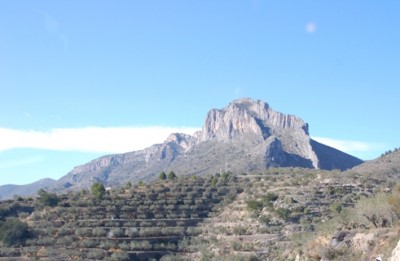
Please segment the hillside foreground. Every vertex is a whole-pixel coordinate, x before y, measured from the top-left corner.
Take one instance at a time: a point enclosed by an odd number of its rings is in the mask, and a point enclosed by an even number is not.
[[[147,184],[140,182],[136,185],[129,184],[98,194],[94,191],[86,190],[58,195],[41,190],[38,197],[17,197],[0,203],[0,235],[1,239],[0,260],[367,260],[374,260],[379,257],[388,261],[400,238],[400,188],[397,183],[400,173],[395,165],[375,172],[371,166],[367,173],[356,169],[343,172],[336,170],[328,171],[299,168],[272,168],[258,173],[234,173],[210,174],[203,177],[190,176],[164,177]],[[380,158],[380,162],[387,160],[393,161],[393,154]]]

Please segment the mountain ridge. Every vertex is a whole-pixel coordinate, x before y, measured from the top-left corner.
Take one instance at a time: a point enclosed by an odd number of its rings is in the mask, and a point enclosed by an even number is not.
[[[52,185],[52,191],[75,190],[89,187],[95,182],[100,182],[107,186],[117,186],[128,182],[149,181],[156,178],[161,171],[173,171],[179,174],[190,175],[202,175],[233,171],[238,173],[260,170],[271,167],[298,167],[346,170],[364,162],[350,155],[317,142],[310,137],[308,124],[295,115],[285,114],[274,110],[265,102],[248,98],[243,98],[232,101],[223,109],[211,109],[207,114],[202,129],[192,135],[177,133],[170,134],[162,144],[155,144],[142,150],[100,157],[80,166],[76,167]]]
[[[300,167],[344,170],[360,164],[361,160],[340,151],[319,143],[309,137],[309,125],[296,115],[285,114],[275,111],[265,102],[248,98],[233,100],[227,107],[220,109],[212,109],[208,112],[201,130],[191,135],[176,133],[170,134],[163,144],[156,144],[142,150],[116,155],[108,155],[77,167],[57,182],[58,189],[68,188],[74,186],[85,187],[94,182],[101,182],[109,186],[120,185],[128,181],[136,182],[140,180],[147,181],[153,179],[162,171],[168,171],[172,170],[178,173],[188,175],[201,175],[224,171],[245,172],[259,170],[270,167]]]

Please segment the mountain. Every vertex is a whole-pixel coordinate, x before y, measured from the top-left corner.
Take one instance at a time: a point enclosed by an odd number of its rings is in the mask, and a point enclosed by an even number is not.
[[[101,182],[107,186],[117,186],[128,182],[149,181],[158,177],[161,171],[173,171],[178,174],[193,175],[204,175],[231,171],[236,173],[260,171],[270,167],[302,167],[328,170],[333,169],[345,170],[362,163],[362,160],[312,140],[309,135],[309,125],[297,116],[285,114],[275,111],[265,102],[248,98],[233,100],[228,106],[222,109],[213,109],[208,112],[202,130],[190,135],[178,133],[173,133],[161,144],[156,144],[146,149],[120,154],[103,156],[88,163],[75,168],[51,186],[53,191],[74,190],[90,187],[93,182]],[[1,188],[0,195],[3,195]]]
[[[105,156],[75,168],[57,182],[56,189],[79,188],[86,188],[96,181],[101,182],[108,186],[115,186],[127,182],[148,181],[157,177],[161,171],[173,171],[179,174],[192,175],[202,175],[225,171],[246,172],[261,170],[270,167],[301,167],[321,169],[338,169],[343,170],[354,167],[363,161],[340,151],[319,143],[310,138],[308,124],[298,117],[281,113],[273,110],[268,104],[262,101],[245,98],[232,101],[228,106],[222,109],[213,109],[208,112],[202,130],[191,135],[176,133],[172,134],[161,144],[157,144],[143,150],[121,154]]]
[[[52,186],[56,183],[56,180],[51,179],[49,178],[45,178],[30,184],[22,185],[4,185],[0,186],[0,199],[7,199],[11,198],[15,195],[22,195],[20,196],[32,195],[36,193],[39,189],[44,188],[48,188]]]

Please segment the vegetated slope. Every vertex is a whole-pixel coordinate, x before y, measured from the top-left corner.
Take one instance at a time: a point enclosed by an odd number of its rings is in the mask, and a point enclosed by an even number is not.
[[[260,172],[246,174],[219,174],[202,177],[181,177],[172,181],[167,180],[154,182],[144,185],[132,186],[128,183],[123,187],[114,189],[102,199],[96,199],[89,191],[73,192],[60,196],[56,206],[45,206],[41,199],[27,199],[19,198],[2,202],[0,212],[3,220],[13,216],[28,224],[33,233],[31,238],[22,243],[22,247],[16,246],[4,246],[0,248],[0,255],[8,260],[12,256],[50,260],[90,259],[103,260],[148,260],[152,258],[164,260],[268,260],[292,260],[298,255],[302,258],[314,256],[324,257],[315,248],[308,246],[306,242],[314,242],[314,237],[321,229],[321,224],[328,224],[342,209],[353,208],[362,197],[372,198],[375,193],[395,184],[393,179],[388,179],[383,175],[378,178],[371,178],[355,172],[328,171],[299,168],[273,168]],[[335,229],[331,229],[325,240],[329,241],[335,234]],[[329,249],[326,245],[314,244],[327,253]],[[351,242],[359,242],[354,232]]]
[[[294,260],[297,256],[303,260],[308,260],[313,257],[316,261],[325,256],[314,256],[315,249],[308,249],[307,242],[313,242],[313,235],[317,233],[322,225],[333,218],[343,209],[351,208],[356,205],[359,199],[366,196],[372,197],[376,191],[380,191],[388,185],[385,178],[375,179],[371,182],[365,182],[364,177],[358,173],[314,170],[293,168],[269,169],[263,174],[239,176],[245,180],[248,187],[244,188],[244,192],[238,196],[234,203],[227,207],[224,212],[215,218],[208,220],[204,223],[203,233],[213,240],[210,248],[215,257],[229,253],[255,253],[260,260]],[[360,259],[343,259],[347,260],[362,260]],[[333,228],[331,237],[334,237]],[[324,251],[328,248],[321,247]]]
[[[355,202],[351,205],[346,207],[337,203],[333,207],[333,216],[318,225],[313,233],[301,232],[297,234],[300,260],[305,260],[310,258],[314,260],[357,260],[361,261],[378,260],[396,261],[400,255],[400,159],[399,149],[384,153],[380,158],[366,162],[344,173],[344,176],[359,177],[346,185],[346,180],[339,181],[345,186],[361,186],[368,189],[368,194],[364,191],[355,198]]]
[[[41,192],[42,197],[37,199],[21,198],[1,202],[0,211],[0,218],[4,221],[14,217],[30,226],[30,237],[19,240],[17,244],[6,245],[10,243],[3,238],[3,245],[0,249],[0,256],[7,260],[13,257],[47,260],[103,260],[144,260],[159,259],[166,255],[186,256],[197,251],[197,236],[202,232],[195,226],[200,222],[215,215],[225,202],[231,202],[241,190],[235,176],[225,174],[219,177],[199,178],[182,178],[133,187],[129,184],[124,187],[112,191],[101,199],[93,196],[88,191],[66,194],[58,197],[54,194]],[[0,224],[1,235],[9,224],[5,222]],[[55,196],[57,200],[48,200]]]
[[[400,171],[400,150],[398,149],[394,149],[396,150],[386,152],[380,157],[374,160],[368,161],[353,168],[353,170],[362,173],[369,174],[373,174],[375,173],[388,175],[395,173],[399,173]]]
[[[268,104],[262,101],[249,99],[240,99],[232,102],[224,109],[213,109],[208,112],[202,130],[192,136],[183,134],[171,134],[163,144],[157,144],[143,150],[122,154],[105,156],[75,168],[69,173],[58,181],[55,190],[59,191],[65,189],[79,189],[90,186],[91,182],[98,181],[111,186],[122,184],[128,180],[135,182],[152,180],[163,170],[170,170],[187,175],[204,175],[224,171],[240,172],[261,171],[269,167],[297,167],[331,169],[348,169],[363,162],[361,160],[342,152],[312,140],[309,135],[308,124],[298,117],[281,113],[273,110]]]

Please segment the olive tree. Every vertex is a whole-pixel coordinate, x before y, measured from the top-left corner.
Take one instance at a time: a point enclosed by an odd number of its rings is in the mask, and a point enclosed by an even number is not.
[[[31,235],[28,225],[24,223],[17,219],[8,219],[7,221],[3,222],[0,223],[0,238],[4,245],[9,246],[15,246],[22,245]]]
[[[97,182],[93,184],[91,188],[91,191],[93,195],[94,196],[98,199],[102,199],[106,191],[104,185],[101,183]]]

